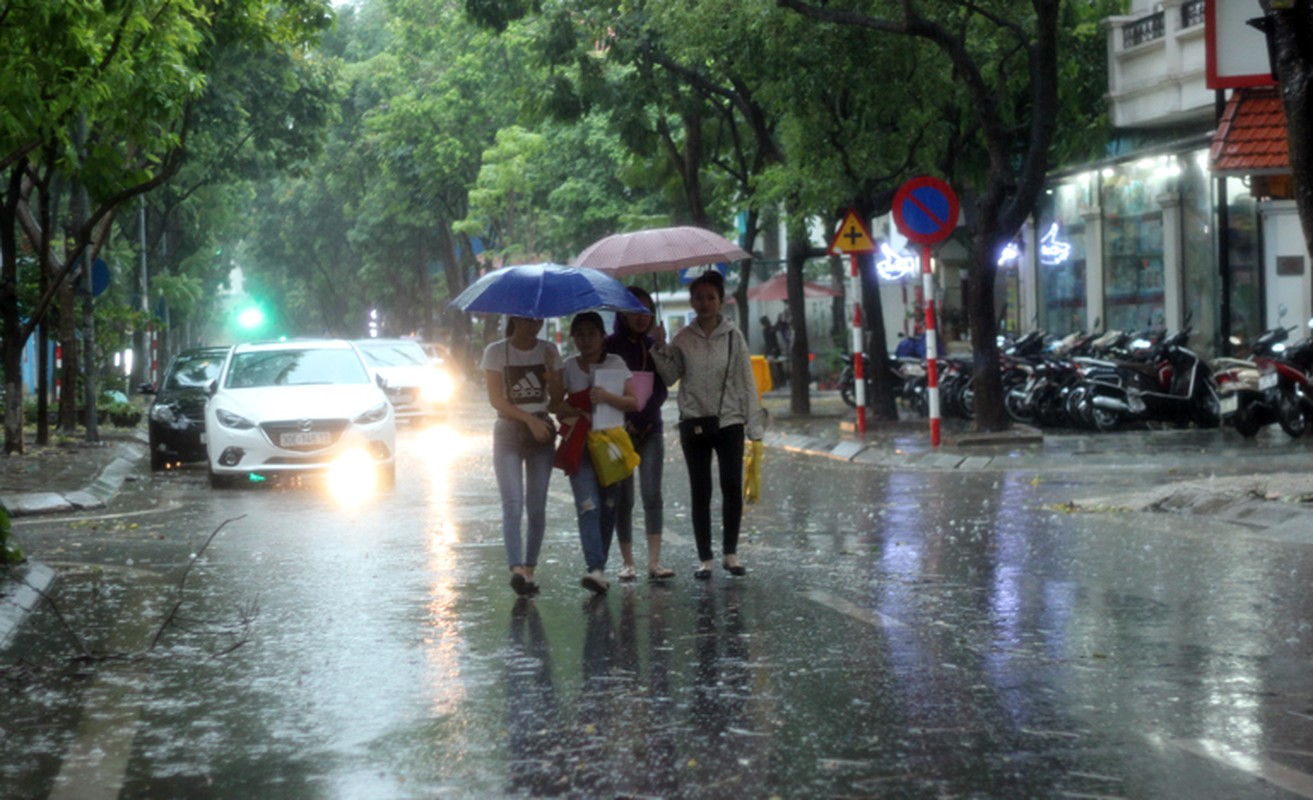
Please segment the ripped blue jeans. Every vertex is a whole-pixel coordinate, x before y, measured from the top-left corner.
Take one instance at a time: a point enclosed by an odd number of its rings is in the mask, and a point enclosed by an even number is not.
[[[579,470],[570,478],[576,509],[582,551],[588,571],[605,570],[613,532],[610,528],[603,530],[601,523],[603,506],[607,507],[609,515],[614,513],[617,486],[600,487],[594,468],[589,457],[585,454],[581,461]]]

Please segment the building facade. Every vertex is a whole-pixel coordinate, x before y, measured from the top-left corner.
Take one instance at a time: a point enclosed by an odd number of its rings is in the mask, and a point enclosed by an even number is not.
[[[1193,329],[1193,346],[1209,357],[1229,351],[1226,342],[1245,342],[1269,327],[1303,325],[1313,314],[1313,289],[1305,262],[1306,250],[1291,195],[1284,118],[1267,74],[1216,90],[1217,41],[1231,41],[1266,60],[1265,40],[1255,29],[1244,43],[1230,29],[1217,36],[1214,0],[1133,0],[1129,15],[1104,20],[1108,39],[1109,112],[1115,137],[1107,160],[1055,173],[1024,240],[1034,243],[1008,268],[1015,269],[1023,317],[1052,332],[1099,329]],[[1241,9],[1248,0],[1228,0],[1231,17],[1262,16],[1258,0]]]

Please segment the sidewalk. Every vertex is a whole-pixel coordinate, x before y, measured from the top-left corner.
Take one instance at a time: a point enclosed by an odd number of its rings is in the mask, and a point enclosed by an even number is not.
[[[145,429],[133,430],[112,429],[103,433],[101,443],[94,444],[79,440],[37,446],[29,435],[24,455],[0,457],[0,501],[13,517],[103,507],[114,495],[146,451]]]
[[[17,456],[0,456],[0,501],[14,518],[37,514],[55,513],[104,507],[118,490],[147,450],[144,428],[132,431],[112,430],[104,434],[99,445],[76,440],[39,446],[30,438],[25,444],[25,454]],[[30,560],[9,569],[0,570],[0,652],[6,648],[26,617],[34,610],[55,580],[55,570],[44,564]]]
[[[856,411],[845,404],[838,392],[811,392],[809,415],[795,416],[790,411],[791,400],[788,389],[766,392],[761,401],[769,417],[763,441],[769,447],[856,463],[908,469],[979,469],[994,465],[997,458],[1005,459],[1008,467],[1026,466],[1023,462],[1044,459],[1042,432],[1028,426],[1014,425],[1010,430],[998,433],[975,433],[969,421],[953,418],[941,419],[940,447],[931,446],[929,420],[905,412],[898,421],[876,420],[868,415],[866,433],[857,432]]]

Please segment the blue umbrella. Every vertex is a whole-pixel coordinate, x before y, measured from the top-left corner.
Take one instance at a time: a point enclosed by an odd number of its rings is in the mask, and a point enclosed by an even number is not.
[[[603,310],[644,313],[651,313],[618,280],[594,269],[546,263],[506,267],[484,275],[449,304],[467,312],[493,313],[542,319],[569,315],[586,310]]]

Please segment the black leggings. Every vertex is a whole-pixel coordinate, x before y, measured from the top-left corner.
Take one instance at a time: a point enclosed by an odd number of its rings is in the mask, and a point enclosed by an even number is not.
[[[714,454],[718,462],[723,511],[723,555],[736,555],[744,503],[743,492],[744,424],[723,427],[708,441],[695,441],[681,428],[681,444],[690,480],[692,523],[699,558],[702,562],[712,560],[714,556],[711,544],[711,505],[713,489],[711,462]]]

